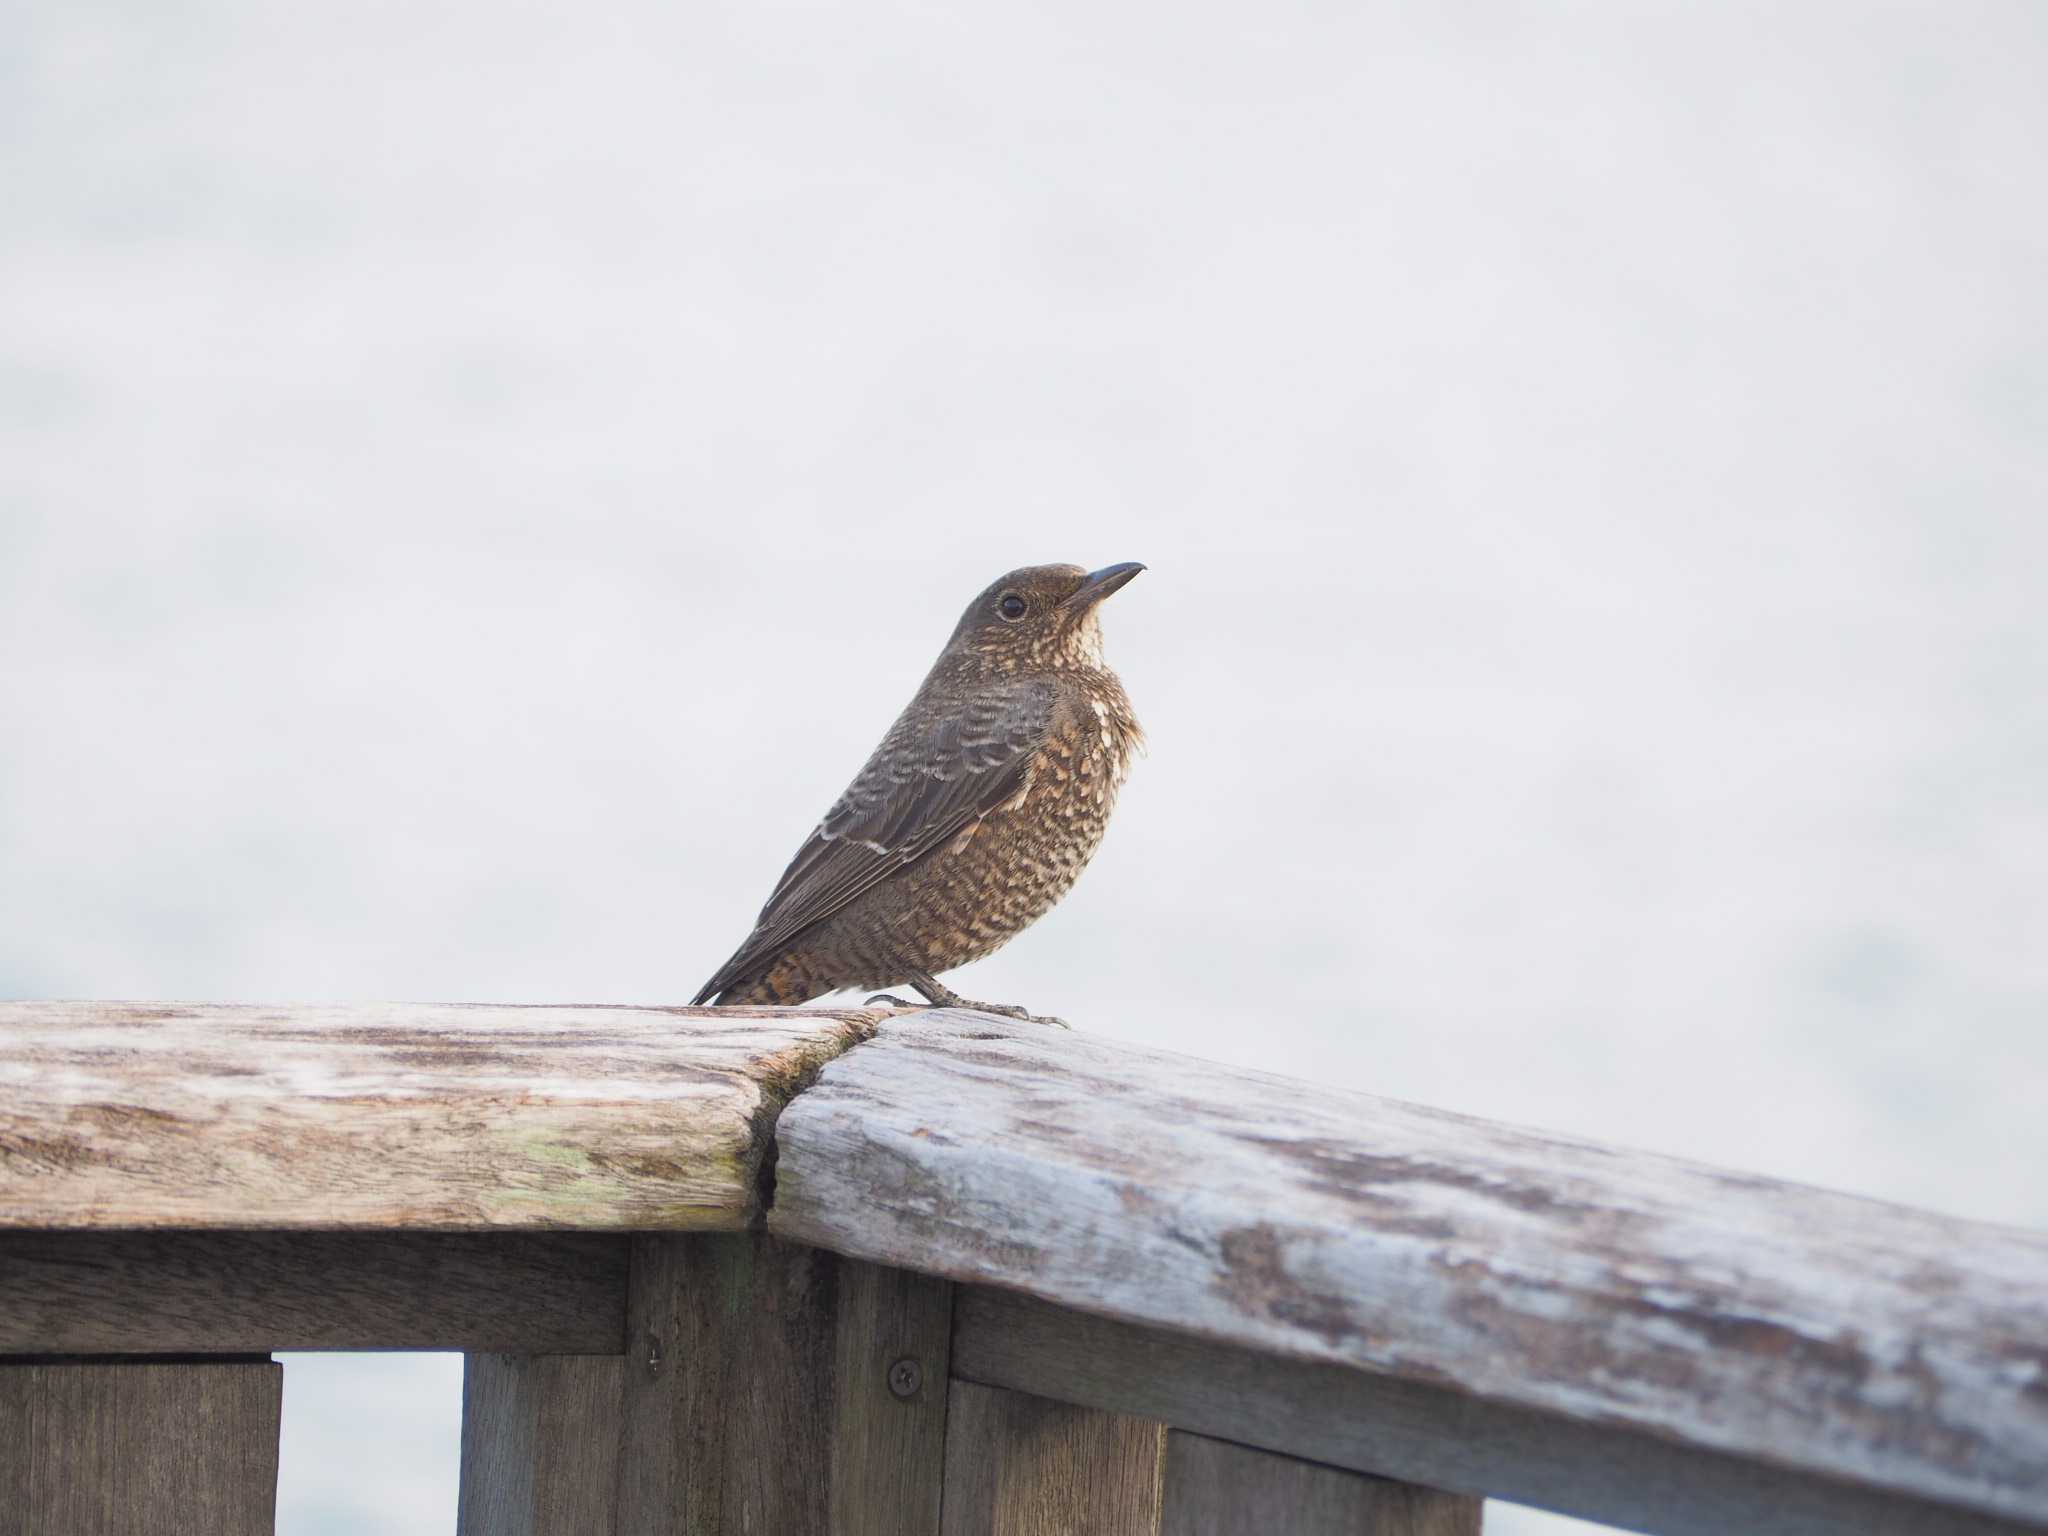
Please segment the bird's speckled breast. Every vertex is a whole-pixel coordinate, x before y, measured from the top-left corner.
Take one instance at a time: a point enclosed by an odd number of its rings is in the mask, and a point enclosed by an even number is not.
[[[965,964],[994,952],[1049,910],[1070,889],[1101,842],[1116,797],[1144,740],[1123,688],[1111,672],[1090,669],[1063,698],[1047,744],[1034,756],[1025,788],[905,875],[888,919],[892,935],[934,972]],[[877,978],[860,985],[894,985],[901,977]]]

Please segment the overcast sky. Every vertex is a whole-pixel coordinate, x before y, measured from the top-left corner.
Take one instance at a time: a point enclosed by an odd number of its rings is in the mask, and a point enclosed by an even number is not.
[[[954,984],[1134,1041],[1987,1218],[2047,1225],[2048,619],[2048,11],[2037,4],[681,6],[22,4],[12,7],[0,89],[0,996],[679,1002],[739,940],[777,872],[916,684],[969,595],[1007,567],[1052,560],[1152,567],[1104,610],[1111,651],[1152,738],[1096,865],[1043,925]],[[284,1536],[452,1530],[457,1362],[290,1359]],[[1509,1512],[1491,1530],[1529,1536],[1562,1523]]]

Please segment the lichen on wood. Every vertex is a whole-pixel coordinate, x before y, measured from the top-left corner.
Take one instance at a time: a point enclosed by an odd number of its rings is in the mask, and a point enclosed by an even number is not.
[[[0,1003],[0,1228],[493,1229],[740,1229],[759,1215],[760,1176],[776,1112],[821,1063],[871,1034],[879,1012],[843,1010],[384,1005],[288,1007],[105,1003]]]

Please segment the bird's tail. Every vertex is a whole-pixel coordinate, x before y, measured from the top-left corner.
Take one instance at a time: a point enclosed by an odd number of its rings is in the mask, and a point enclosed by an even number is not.
[[[809,968],[790,955],[778,958],[763,971],[751,976],[732,976],[723,970],[701,990],[692,1005],[702,1005],[708,1001],[717,1006],[746,1005],[796,1006],[833,989],[829,986],[818,985]]]

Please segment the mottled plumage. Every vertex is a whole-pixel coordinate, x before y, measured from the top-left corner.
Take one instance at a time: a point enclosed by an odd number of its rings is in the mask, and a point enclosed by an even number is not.
[[[697,995],[696,1002],[794,1004],[836,990],[910,984],[935,1003],[963,1003],[933,977],[991,953],[1042,915],[1069,889],[1101,840],[1114,799],[1143,738],[1123,688],[1103,662],[1096,606],[1143,568],[1125,564],[1089,574],[1074,566],[1035,567],[1009,573],[974,599],[915,697],[785,871],[747,940]]]

